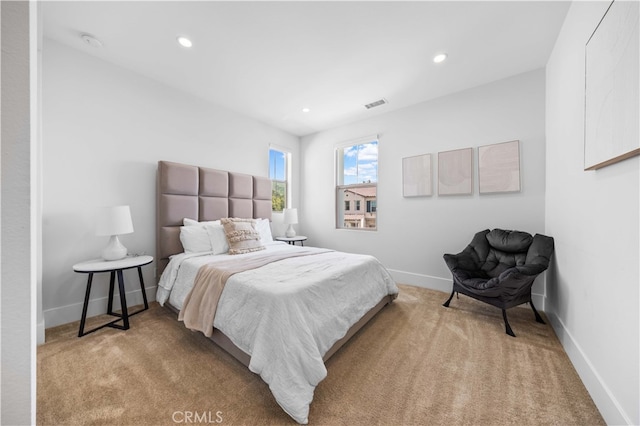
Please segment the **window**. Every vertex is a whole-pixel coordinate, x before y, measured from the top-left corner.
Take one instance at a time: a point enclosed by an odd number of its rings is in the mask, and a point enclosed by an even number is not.
[[[378,142],[377,137],[371,137],[342,145],[336,149],[337,180],[336,193],[337,218],[336,227],[340,228],[377,230],[377,196]],[[366,211],[361,210],[361,204],[366,205]],[[354,210],[350,210],[353,205]]]
[[[290,154],[283,151],[271,148],[269,151],[269,176],[272,182],[272,211],[281,212],[288,206],[289,197],[288,196],[289,190],[288,183],[288,179],[290,167]]]

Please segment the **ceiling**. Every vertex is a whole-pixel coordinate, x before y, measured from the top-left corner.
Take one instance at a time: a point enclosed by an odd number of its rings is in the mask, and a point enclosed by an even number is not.
[[[41,2],[44,36],[298,136],[302,136],[366,118],[545,66],[570,4],[558,1],[439,1],[388,2],[370,1],[344,2],[333,1],[305,2],[138,1],[120,2],[73,1],[66,2]],[[81,33],[89,33],[102,42],[102,48],[93,47],[82,40]],[[194,44],[189,50],[175,42],[178,35],[188,36]],[[446,52],[449,58],[441,64],[433,63],[434,54]],[[368,110],[363,105],[385,98],[387,104]]]

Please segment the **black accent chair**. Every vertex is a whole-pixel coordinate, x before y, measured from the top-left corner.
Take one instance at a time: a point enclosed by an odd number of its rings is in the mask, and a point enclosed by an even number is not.
[[[531,298],[531,287],[536,277],[548,268],[549,262],[554,250],[554,238],[539,234],[532,236],[526,232],[497,229],[487,230],[476,233],[471,243],[459,254],[445,254],[443,257],[453,276],[453,288],[450,298],[442,305],[448,307],[455,293],[461,293],[501,309],[507,334],[515,337],[507,319],[506,309],[525,303],[529,303],[535,315],[536,321],[545,324],[533,304]]]

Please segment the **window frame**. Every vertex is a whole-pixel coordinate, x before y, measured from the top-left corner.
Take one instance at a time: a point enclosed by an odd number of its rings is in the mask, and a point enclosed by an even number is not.
[[[380,140],[377,134],[370,136],[354,139],[339,143],[334,146],[334,162],[335,196],[334,200],[335,224],[335,228],[341,230],[378,231],[378,223],[377,206],[378,192],[377,194],[379,171],[379,152]],[[344,184],[344,152],[347,148],[360,145],[364,145],[375,142],[377,147],[376,158],[376,175],[375,182],[347,184]],[[368,213],[374,213],[375,227],[354,227],[344,226],[344,220],[346,201],[342,195],[346,189],[369,188],[373,186],[376,190],[376,195],[374,200],[367,200],[363,197],[366,206],[373,202],[374,206],[374,212],[364,212],[365,220]],[[349,205],[356,206],[355,202]],[[341,211],[339,206],[343,206]],[[361,200],[352,200],[355,201],[363,201]]]
[[[269,145],[269,169],[268,171],[272,189],[272,212],[279,213],[283,213],[284,209],[291,207],[291,174],[292,166],[291,162],[292,155],[290,151],[286,148],[274,145]],[[271,151],[284,155],[284,169],[285,180],[276,179],[272,176]],[[273,201],[274,185],[284,184],[284,204],[282,210],[278,210],[274,209],[275,205]]]

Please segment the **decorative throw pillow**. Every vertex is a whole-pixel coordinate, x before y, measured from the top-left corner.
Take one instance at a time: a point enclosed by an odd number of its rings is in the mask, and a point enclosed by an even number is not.
[[[232,255],[252,252],[265,249],[261,242],[261,237],[255,226],[255,220],[251,219],[229,218],[224,218],[220,220],[224,228],[229,246],[229,254]]]

